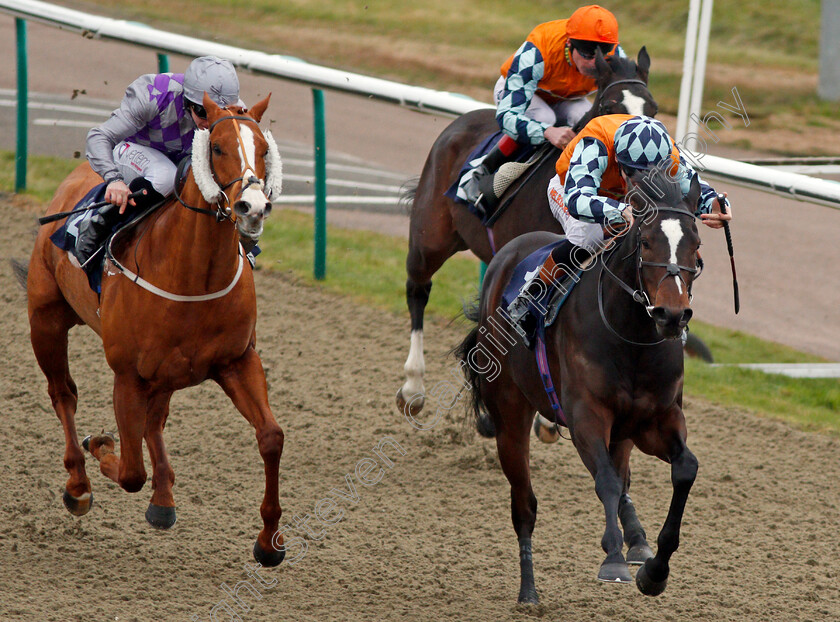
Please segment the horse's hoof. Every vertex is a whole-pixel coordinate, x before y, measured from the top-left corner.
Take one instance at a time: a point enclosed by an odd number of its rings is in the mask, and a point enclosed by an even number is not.
[[[560,434],[555,424],[542,417],[539,413],[534,419],[533,428],[534,433],[537,438],[544,443],[550,444],[557,442],[560,438]]]
[[[661,581],[655,581],[650,578],[647,571],[647,565],[642,565],[638,570],[636,576],[636,585],[641,593],[648,596],[657,596],[663,593],[667,584],[667,577]]]
[[[92,437],[92,435],[87,435],[82,441],[82,446],[85,450],[89,452],[90,441]]]
[[[146,511],[145,516],[148,523],[153,527],[159,529],[169,529],[176,523],[176,508],[172,507],[160,506],[150,503]]]
[[[526,590],[521,590],[518,599],[518,605],[539,605],[539,599],[535,588],[531,588]]]
[[[425,400],[424,396],[420,394],[416,394],[408,401],[404,398],[402,388],[400,388],[396,395],[396,404],[401,413],[409,415],[413,417],[420,413],[424,406]]]
[[[640,545],[635,545],[628,550],[626,557],[627,564],[632,565],[640,565],[644,564],[646,560],[653,557],[654,553],[648,545],[644,544]]]
[[[65,506],[70,513],[76,516],[81,516],[87,513],[92,508],[92,493],[86,493],[79,498],[74,497],[65,489],[63,496],[63,501]]]
[[[598,580],[605,582],[612,583],[628,584],[632,582],[632,578],[626,564],[619,562],[606,562],[601,565],[598,574]]]
[[[282,562],[285,556],[285,549],[284,547],[278,550],[273,547],[268,551],[265,550],[260,546],[259,541],[256,541],[253,550],[253,554],[256,561],[264,567],[276,567]]]

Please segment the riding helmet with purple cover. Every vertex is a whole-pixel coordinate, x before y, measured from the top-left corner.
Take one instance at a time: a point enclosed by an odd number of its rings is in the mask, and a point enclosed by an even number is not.
[[[194,59],[185,72],[183,85],[185,98],[196,104],[202,105],[204,91],[218,105],[225,107],[236,104],[239,99],[240,87],[238,77],[234,68],[230,61],[213,56],[205,56]]]
[[[661,122],[646,116],[636,116],[623,123],[617,130],[614,136],[616,159],[620,164],[637,169],[646,169],[670,156],[673,146],[672,142],[665,127]]]

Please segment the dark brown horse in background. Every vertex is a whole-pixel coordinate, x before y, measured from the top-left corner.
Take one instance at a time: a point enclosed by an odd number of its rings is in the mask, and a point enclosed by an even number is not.
[[[480,296],[477,325],[458,348],[473,391],[473,405],[479,429],[495,434],[501,466],[510,484],[513,525],[519,540],[521,575],[519,602],[537,603],[531,552],[531,538],[536,521],[537,501],[532,489],[529,466],[529,434],[535,412],[567,426],[580,457],[595,480],[595,490],[605,509],[606,527],[601,544],[607,555],[597,575],[602,581],[623,583],[632,581],[626,563],[643,563],[636,575],[637,586],[644,594],[657,595],[665,589],[671,555],[678,548],[680,527],[686,501],[697,472],[697,460],[686,446],[686,428],[682,409],[683,357],[680,335],[691,317],[690,290],[697,268],[697,251],[700,241],[693,215],[700,189],[696,176],[685,199],[678,183],[658,171],[650,176],[656,195],[633,226],[584,271],[554,323],[545,332],[546,356],[561,408],[556,415],[540,375],[534,352],[526,348],[501,315],[502,294],[517,264],[535,250],[558,239],[556,235],[540,232],[523,235],[505,246],[489,264]],[[658,550],[654,557],[630,499],[630,452],[633,446],[670,464],[673,495],[667,517],[658,538]],[[622,532],[617,524],[620,518],[624,531],[623,538],[629,548],[627,559],[622,553]],[[646,207],[631,199],[635,208]]]
[[[439,136],[429,154],[415,192],[410,217],[409,248],[406,263],[407,272],[406,295],[411,317],[410,351],[404,367],[406,379],[397,394],[397,404],[402,412],[407,406],[413,416],[423,408],[425,392],[423,378],[425,371],[423,344],[423,321],[434,275],[449,258],[457,252],[469,249],[485,262],[489,262],[495,252],[517,236],[530,231],[562,232],[561,226],[551,213],[546,194],[549,181],[555,173],[555,164],[561,150],[553,148],[501,197],[500,206],[510,201],[506,210],[493,225],[491,233],[464,204],[453,201],[443,194],[455,181],[467,157],[481,141],[498,130],[493,110],[485,109],[468,113],[453,121]],[[574,128],[577,132],[594,116],[620,113],[654,116],[658,108],[647,88],[650,60],[644,46],[639,52],[637,62],[614,56],[605,59],[597,52],[598,89],[592,109]],[[489,233],[494,237],[495,249],[491,247]]]
[[[254,545],[254,556],[262,565],[275,566],[283,560],[282,536],[276,531],[281,513],[278,496],[279,463],[285,438],[269,407],[265,375],[255,347],[256,300],[252,271],[244,260],[239,237],[256,241],[271,207],[265,188],[267,161],[278,157],[273,139],[269,143],[257,124],[268,106],[268,96],[249,111],[241,108],[220,109],[206,95],[203,102],[211,125],[200,159],[194,142],[193,166],[178,199],[171,199],[133,229],[121,231],[102,278],[101,297],[90,289],[85,274],[49,238],[59,224],[44,226],[39,233],[29,265],[27,285],[31,340],[37,361],[48,380],[48,391],[65,433],[64,465],[69,474],[63,502],[73,515],[84,515],[92,506],[92,491],[75,425],[78,392],[68,367],[68,330],[85,323],[101,336],[106,359],[114,374],[113,402],[121,450],[117,455],[114,441],[108,434],[85,439],[84,446],[99,460],[101,472],[129,492],[140,491],[147,479],[141,446],[145,438],[153,468],[153,495],[145,517],[154,527],[169,528],[175,523],[174,476],[164,444],[163,433],[173,392],[213,378],[254,428],[265,469],[265,494],[260,510],[264,525]],[[59,187],[47,214],[72,208],[101,178],[85,163],[76,168]],[[144,289],[119,267],[131,269],[159,291]]]

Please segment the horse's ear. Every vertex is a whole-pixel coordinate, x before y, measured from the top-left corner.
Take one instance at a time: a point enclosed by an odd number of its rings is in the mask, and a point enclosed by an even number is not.
[[[612,72],[601,51],[600,48],[596,48],[595,64],[598,74],[599,80],[608,80],[608,78]]]
[[[247,111],[249,115],[253,118],[258,122],[260,121],[269,103],[271,93],[269,93],[264,99],[260,101]]]
[[[650,58],[645,46],[643,46],[640,50],[637,57],[637,68],[639,77],[646,83],[648,82],[650,63]]]
[[[220,107],[210,98],[206,92],[204,92],[203,100],[202,104],[207,113],[208,118],[211,122],[215,120],[220,114]]]
[[[692,213],[696,211],[701,192],[701,188],[698,174],[695,172],[692,176],[690,184],[690,188],[685,200],[689,206]]]

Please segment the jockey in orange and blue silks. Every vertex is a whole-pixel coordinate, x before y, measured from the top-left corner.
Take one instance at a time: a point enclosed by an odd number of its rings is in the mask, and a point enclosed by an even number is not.
[[[519,295],[509,306],[508,311],[513,321],[520,322],[527,310],[527,301],[539,288],[535,282],[539,280],[546,286],[551,284],[558,266],[570,266],[599,249],[604,240],[604,225],[610,225],[613,231],[621,230],[626,223],[632,222],[632,209],[623,199],[628,187],[627,181],[634,170],[644,170],[670,162],[666,167],[670,175],[679,182],[684,195],[688,194],[694,171],[685,161],[662,123],[649,117],[615,114],[593,118],[566,147],[555,165],[557,173],[549,183],[547,191],[551,211],[563,226],[567,243],[556,246],[532,279],[524,285]],[[729,202],[722,194],[728,212],[723,215],[716,191],[698,177],[701,191],[695,213],[710,228],[720,228],[732,218]]]
[[[501,74],[494,88],[494,100],[497,106],[496,120],[504,134],[498,144],[473,171],[469,171],[460,182],[467,202],[475,204],[479,197],[478,180],[495,171],[505,162],[513,159],[521,145],[538,145],[547,141],[561,149],[575,136],[571,127],[589,111],[591,104],[584,96],[597,90],[595,56],[599,48],[604,56],[616,55],[626,56],[618,44],[618,22],[611,12],[597,5],[578,8],[569,18],[546,22],[534,28],[520,47],[501,67]]]

